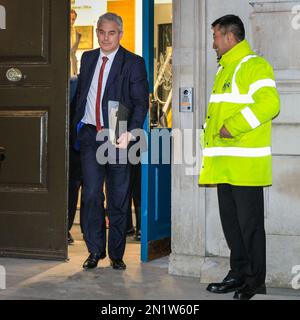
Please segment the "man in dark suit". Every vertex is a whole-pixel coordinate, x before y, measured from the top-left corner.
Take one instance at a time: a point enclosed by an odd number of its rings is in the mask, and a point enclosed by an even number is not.
[[[145,64],[143,59],[120,46],[120,41],[123,34],[122,18],[112,13],[107,13],[99,17],[96,30],[100,49],[85,52],[82,57],[78,85],[77,106],[73,126],[73,133],[79,143],[81,160],[84,192],[83,197],[84,206],[82,219],[84,238],[90,255],[83,265],[85,269],[95,268],[100,260],[106,257],[106,234],[103,187],[104,180],[106,180],[107,196],[107,206],[109,218],[108,252],[112,267],[118,271],[126,268],[123,258],[125,249],[126,237],[127,212],[129,204],[130,164],[118,161],[121,151],[127,151],[129,145],[134,138],[131,131],[137,129],[142,128],[148,108],[148,85]],[[116,163],[111,162],[100,165],[96,158],[96,151],[106,142],[96,139],[104,128],[109,128],[109,106],[116,103],[127,107],[130,112],[126,131],[121,134],[117,141],[116,150]]]

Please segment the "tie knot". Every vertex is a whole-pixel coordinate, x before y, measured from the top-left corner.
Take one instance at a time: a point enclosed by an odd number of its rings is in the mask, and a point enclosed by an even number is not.
[[[103,63],[106,63],[108,61],[108,57],[104,56],[102,57]]]

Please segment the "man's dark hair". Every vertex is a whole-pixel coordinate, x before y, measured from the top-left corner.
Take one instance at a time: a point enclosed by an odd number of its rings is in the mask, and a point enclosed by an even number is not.
[[[237,41],[241,41],[244,40],[245,36],[245,31],[243,23],[239,17],[234,15],[226,15],[224,16],[219,18],[212,23],[212,27],[214,27],[218,26],[221,32],[224,34],[231,32],[233,33]]]

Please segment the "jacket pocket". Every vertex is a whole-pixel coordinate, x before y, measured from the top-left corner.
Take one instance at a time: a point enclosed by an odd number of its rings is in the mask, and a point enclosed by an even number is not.
[[[215,135],[213,139],[213,145],[217,147],[219,146],[222,147],[233,146],[237,144],[240,139],[240,135],[232,138],[223,138],[218,134],[219,135]]]

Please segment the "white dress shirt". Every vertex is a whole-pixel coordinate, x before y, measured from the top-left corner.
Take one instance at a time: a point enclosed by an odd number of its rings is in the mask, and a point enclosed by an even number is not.
[[[85,108],[85,112],[84,116],[81,121],[87,124],[91,124],[96,126],[96,116],[95,112],[97,95],[98,84],[98,80],[101,66],[103,62],[102,57],[105,56],[100,48],[100,53],[92,80],[87,97],[87,100]],[[108,77],[112,64],[119,47],[115,51],[107,55],[108,60],[106,63],[103,75],[102,84],[101,96],[100,101],[100,120],[101,126],[104,126],[102,107],[102,100]]]

